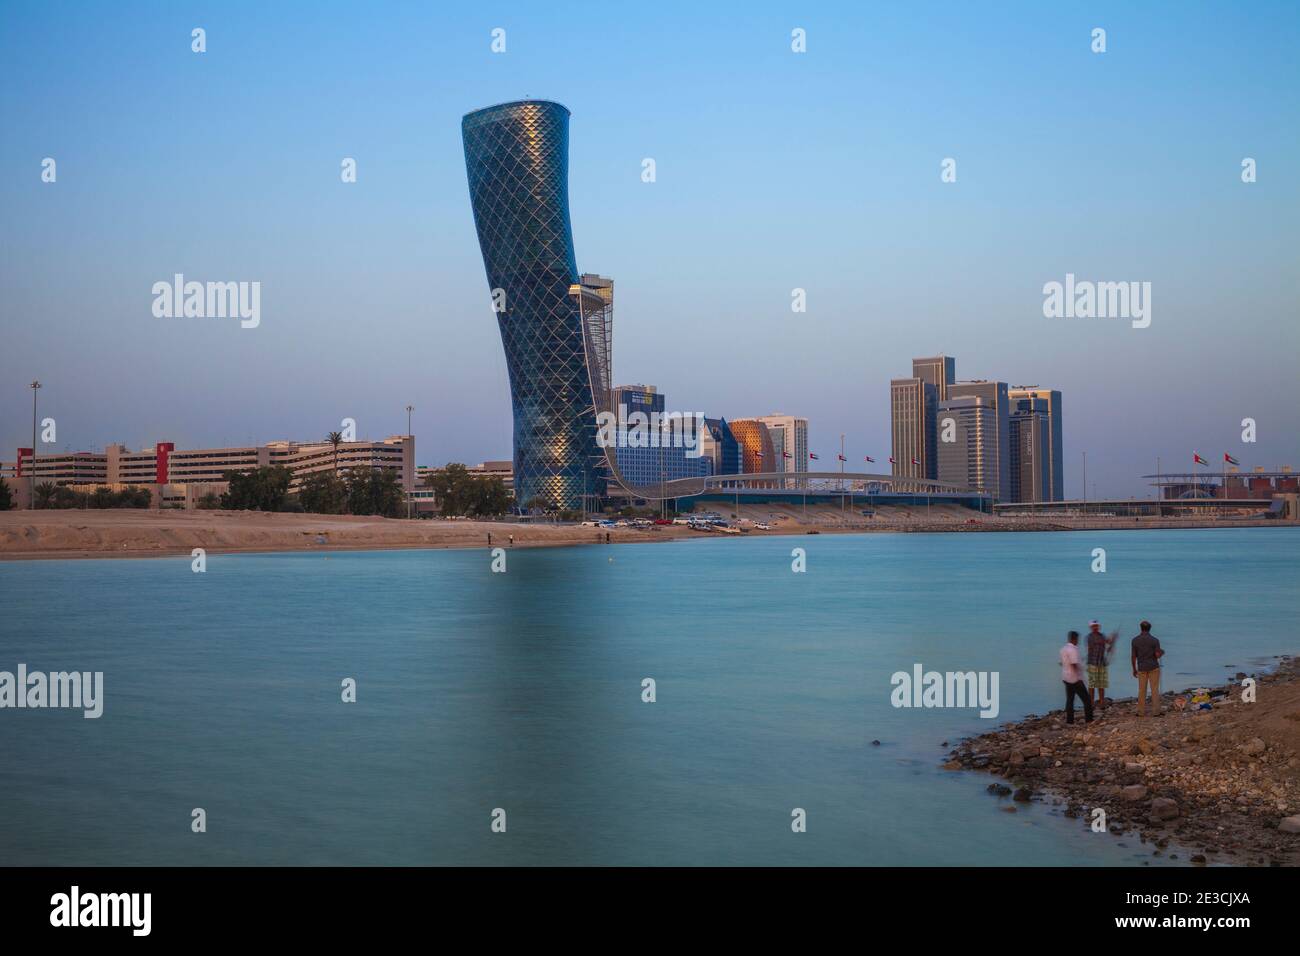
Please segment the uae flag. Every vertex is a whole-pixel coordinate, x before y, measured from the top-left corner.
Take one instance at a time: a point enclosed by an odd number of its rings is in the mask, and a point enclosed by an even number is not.
[[[764,457],[764,453],[760,451],[755,451],[754,453],[755,457],[759,458],[760,459]]]
[[[818,455],[814,453],[810,453],[809,456],[810,460],[819,460],[819,456]]]
[[[891,465],[896,463],[896,459],[892,456],[891,455],[888,459],[888,460]]]
[[[865,456],[863,460],[869,463],[875,463],[875,459],[869,456]]]
[[[1208,461],[1201,457],[1198,453],[1194,452],[1193,458],[1195,464],[1208,465],[1209,463]]]
[[[791,453],[785,452],[783,450],[782,454],[784,459],[791,459],[792,457]]]
[[[847,458],[842,454],[838,454],[840,455],[837,455],[838,460],[842,462],[847,462]]]
[[[1224,455],[1224,462],[1232,465],[1237,466],[1240,464],[1238,460],[1226,453]]]
[[[921,463],[917,458],[913,457],[911,460],[911,464],[918,467]]]

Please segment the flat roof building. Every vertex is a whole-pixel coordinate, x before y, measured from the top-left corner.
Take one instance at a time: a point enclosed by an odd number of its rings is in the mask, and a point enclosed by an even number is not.
[[[936,478],[940,481],[989,494],[995,491],[997,479],[996,443],[997,411],[990,401],[978,396],[962,396],[939,402],[936,409],[937,429]]]
[[[1013,413],[1018,402],[1028,399],[1045,402],[1047,419],[1047,436],[1048,452],[1046,456],[1048,475],[1049,497],[1042,500],[1064,501],[1064,474],[1062,396],[1060,391],[1036,386],[1013,386],[1007,390]]]
[[[935,479],[937,474],[935,413],[938,400],[938,388],[920,377],[891,379],[890,388],[891,455],[894,460],[890,472],[896,476]]]

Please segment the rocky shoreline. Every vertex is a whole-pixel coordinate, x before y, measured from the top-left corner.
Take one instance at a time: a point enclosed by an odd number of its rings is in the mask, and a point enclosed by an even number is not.
[[[945,769],[986,771],[1009,781],[988,786],[1005,812],[1016,812],[1027,804],[1044,803],[1093,831],[1101,821],[1109,834],[1140,840],[1153,854],[1196,864],[1300,865],[1300,660],[1282,656],[1272,673],[1249,675],[1239,671],[1226,685],[1211,689],[1208,710],[1191,701],[1197,688],[1162,694],[1163,715],[1138,717],[1135,699],[1115,700],[1089,725],[1076,709],[1076,723],[1066,724],[1063,710],[1036,715],[960,743],[948,756]],[[1253,678],[1255,702],[1243,702],[1243,691]]]

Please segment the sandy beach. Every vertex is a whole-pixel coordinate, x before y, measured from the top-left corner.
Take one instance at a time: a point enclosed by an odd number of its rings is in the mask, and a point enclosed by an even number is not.
[[[1211,688],[1211,709],[1193,709],[1190,690],[1163,693],[1163,715],[1138,717],[1134,698],[1114,702],[1089,725],[1076,708],[1076,723],[1066,724],[1063,709],[1023,720],[961,743],[949,756],[945,768],[984,770],[1006,779],[1010,785],[990,784],[989,792],[1003,812],[1031,811],[1036,803],[1053,808],[1094,833],[1095,808],[1104,810],[1106,831],[1115,838],[1148,846],[1155,857],[1163,854],[1185,862],[1267,866],[1300,864],[1300,660],[1282,657],[1274,672],[1249,675],[1239,670],[1222,686]],[[1254,703],[1242,701],[1243,682],[1252,675],[1256,683]],[[1122,667],[1112,666],[1112,677],[1128,678]]]
[[[771,530],[735,535],[702,532],[678,525],[659,525],[648,528],[600,529],[539,521],[432,519],[410,520],[373,517],[252,512],[112,509],[14,510],[0,513],[0,559],[136,557],[187,554],[196,546],[215,553],[298,551],[424,549],[487,547],[489,533],[493,544],[508,544],[511,534],[517,547],[546,547],[606,543],[636,543],[689,539],[732,539],[778,534],[990,532],[1277,526],[1277,521],[1178,519],[1051,519],[994,517],[954,506],[877,508],[869,519],[856,510],[823,505],[807,507],[741,504],[738,515],[750,523],[767,523]],[[728,519],[737,509],[719,502],[713,506]]]

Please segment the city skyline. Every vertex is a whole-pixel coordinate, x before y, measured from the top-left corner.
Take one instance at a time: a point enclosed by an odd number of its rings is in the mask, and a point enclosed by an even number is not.
[[[1088,19],[1032,7],[1002,16],[941,6],[953,30],[936,31],[840,5],[806,16],[769,6],[750,23],[683,6],[687,35],[671,15],[636,26],[614,15],[587,68],[606,66],[607,82],[591,85],[549,56],[571,16],[499,10],[509,52],[491,54],[488,19],[443,20],[413,9],[344,37],[283,12],[236,6],[207,15],[208,53],[189,52],[190,13],[126,13],[69,33],[50,10],[6,10],[0,70],[26,78],[52,57],[73,65],[47,84],[4,84],[0,196],[15,227],[2,258],[6,343],[0,354],[0,449],[30,445],[30,379],[42,380],[41,409],[59,422],[58,450],[170,440],[195,448],[316,433],[349,416],[371,437],[404,431],[403,407],[414,403],[426,462],[481,461],[509,454],[511,434],[505,363],[485,298],[465,187],[458,120],[467,110],[528,95],[559,100],[584,119],[570,150],[578,260],[620,281],[618,380],[654,382],[682,406],[729,418],[778,408],[809,420],[813,446],[828,456],[846,433],[850,459],[888,454],[887,382],[908,358],[943,350],[1012,384],[1041,383],[1070,394],[1065,497],[1081,497],[1082,451],[1088,451],[1088,496],[1149,494],[1139,476],[1186,460],[1190,448],[1229,449],[1250,464],[1272,467],[1299,459],[1300,410],[1286,398],[1300,335],[1293,318],[1298,278],[1287,260],[1299,207],[1285,37],[1300,15],[1282,4],[1258,22],[1187,11],[1176,40],[1160,24],[1162,10],[1099,9],[1113,42],[1104,57],[1087,50]],[[201,281],[261,281],[262,321],[255,330],[215,319],[159,319],[150,313],[150,286],[179,272]],[[1067,276],[1153,282],[1153,323],[1043,317],[1042,286]],[[276,68],[286,58],[305,76],[328,75],[343,55],[367,68],[334,90],[306,88]],[[156,134],[158,120],[197,98],[208,105],[201,122]],[[442,31],[458,37],[439,58],[403,38]],[[1251,376],[1226,373],[1224,351],[1251,352]],[[1101,111],[1120,87],[1141,122]],[[655,50],[672,47],[682,80],[659,75]],[[110,98],[90,82],[103,69],[120,70],[121,84]],[[792,27],[808,30],[808,53],[789,52]],[[357,183],[339,182],[339,161],[356,158]],[[1240,181],[1244,156],[1259,160],[1258,182]],[[1258,443],[1241,444],[1241,419],[1258,422]],[[42,158],[58,159],[58,182],[41,182]],[[956,157],[957,182],[939,181],[943,158]],[[793,288],[806,289],[808,312],[790,312]],[[212,131],[254,130],[255,147]],[[979,69],[989,82],[960,84],[961,71]],[[656,160],[656,181],[642,182],[643,159]]]

